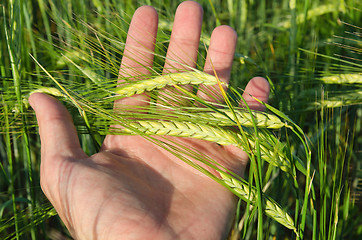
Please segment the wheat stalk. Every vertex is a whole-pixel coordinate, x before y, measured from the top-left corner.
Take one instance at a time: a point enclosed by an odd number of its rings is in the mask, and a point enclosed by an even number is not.
[[[128,82],[120,87],[116,88],[115,92],[117,97],[130,97],[135,94],[140,94],[146,91],[151,91],[155,89],[160,89],[168,85],[174,85],[179,84],[183,85],[190,84],[195,84],[214,85],[218,83],[218,81],[216,77],[203,72],[197,71],[186,71],[188,72],[169,73],[171,74],[160,75],[154,78],[142,79],[132,82]]]
[[[253,206],[256,201],[255,196],[257,196],[255,188],[251,187],[247,184],[221,171],[218,171],[220,175],[221,179],[230,189],[236,195],[242,199],[246,201],[250,201]],[[265,214],[289,229],[292,229],[298,236],[298,233],[293,220],[288,213],[287,213],[273,200],[269,197],[263,194],[263,198],[265,202],[265,208],[264,210]]]

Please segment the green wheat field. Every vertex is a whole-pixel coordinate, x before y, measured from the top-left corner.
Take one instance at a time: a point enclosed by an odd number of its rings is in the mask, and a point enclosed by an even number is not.
[[[180,158],[226,187],[240,198],[228,239],[362,239],[362,2],[357,0],[280,0],[276,1],[256,0],[198,0],[204,10],[203,25],[197,67],[185,73],[162,76],[162,68],[170,38],[175,11],[181,0],[1,0],[0,6],[0,239],[73,239],[40,189],[40,142],[35,114],[26,100],[33,91],[51,94],[63,102],[72,114],[84,150],[88,155],[97,152],[106,134],[137,134],[156,142],[154,135],[167,135],[200,138],[224,145],[234,144],[249,153],[250,160],[243,179],[225,170],[203,155],[181,147],[169,151],[194,156],[202,165]],[[216,107],[188,92],[184,107],[168,103],[170,99],[153,101],[146,117],[143,109],[114,113],[112,105],[113,100],[147,91],[153,100],[157,98],[157,90],[169,85],[198,84],[219,84],[219,79],[201,73],[212,30],[218,25],[229,25],[237,31],[238,39],[229,89],[224,95],[225,104]],[[116,82],[130,20],[135,10],[142,5],[152,5],[159,12],[159,25],[152,76],[141,76],[137,84],[127,82],[121,86]],[[265,114],[237,106],[248,80],[256,76],[264,76],[271,84],[271,94]],[[219,172],[221,177],[216,178],[204,169],[205,164]],[[108,127],[119,122],[123,124],[123,130]],[[176,94],[169,98],[178,99]],[[160,109],[159,104],[168,107]]]

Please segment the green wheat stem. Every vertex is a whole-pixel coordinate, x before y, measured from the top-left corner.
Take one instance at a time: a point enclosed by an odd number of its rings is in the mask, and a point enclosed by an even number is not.
[[[47,7],[43,0],[38,0],[39,9],[41,14],[45,30],[47,38],[47,41],[52,44],[53,43],[53,39],[51,35],[51,31],[49,23],[48,18],[46,11]]]
[[[299,184],[298,184],[295,164],[296,160],[298,163],[299,159],[294,159],[293,158],[291,162],[292,162],[293,180],[295,190],[296,194],[295,205],[295,212],[298,213],[299,211],[300,199]],[[299,215],[297,214],[295,214],[295,217],[294,222],[297,224]],[[289,137],[287,133],[286,135],[287,143],[288,143],[288,147],[290,150],[289,141]],[[292,156],[291,156],[292,158],[294,157]],[[305,172],[304,173],[305,175]]]
[[[255,118],[253,117],[252,112],[244,98],[241,98],[249,113],[253,124],[254,131],[254,135],[256,151],[256,159],[254,154],[252,154],[251,162],[252,161],[251,167],[254,173],[254,178],[256,186],[258,198],[257,204],[258,210],[258,236],[257,234],[258,239],[262,239],[263,237],[262,227],[263,225],[263,209],[264,205],[263,202],[264,200],[262,192],[262,171],[261,173],[262,166],[260,150],[259,137],[258,130],[256,124]]]
[[[19,108],[19,112],[21,115],[22,137],[21,141],[25,147],[23,149],[25,152],[23,160],[26,171],[27,179],[26,183],[27,195],[32,204],[29,209],[32,218],[32,207],[35,206],[35,193],[33,190],[33,171],[28,132],[26,127],[27,125],[26,119],[24,113],[24,108],[22,102],[22,98],[21,79],[20,72],[23,67],[23,65],[20,60],[20,49],[15,48],[14,44],[18,42],[14,40],[20,40],[22,37],[22,32],[20,29],[22,26],[21,13],[22,15],[23,6],[20,1],[16,1],[12,3],[13,11],[17,12],[12,16],[11,31],[7,30],[6,23],[4,28],[6,37],[13,78],[15,94],[17,99],[17,104]],[[31,231],[32,238],[35,239],[35,231],[33,228]],[[15,11],[15,7],[17,8]]]
[[[16,238],[17,239],[19,240],[19,234],[18,236],[19,226],[19,220],[17,216],[16,196],[15,195],[15,182],[14,165],[12,151],[12,147],[10,134],[9,129],[10,131],[10,127],[8,115],[8,107],[4,101],[3,101],[5,120],[5,141],[7,152],[7,158],[9,165],[9,173],[10,177],[9,178],[10,182],[9,187],[9,192],[11,193],[12,205],[12,209],[14,213],[15,226]]]
[[[210,0],[208,0],[210,6],[212,10],[213,14],[216,19],[216,24],[219,25],[220,25],[220,20],[215,8],[215,7],[212,1]]]
[[[325,110],[322,106],[320,113],[321,118],[320,123],[316,123],[319,129],[323,129],[321,131],[320,138],[318,138],[318,151],[319,155],[318,161],[319,167],[320,181],[319,185],[322,186],[326,186],[326,169],[327,163],[324,155],[325,151],[325,142],[327,138],[327,136],[325,136],[324,125],[324,120],[325,122],[324,115]],[[321,203],[320,220],[320,224],[319,237],[326,238],[326,230],[327,224],[326,226],[327,208],[326,210],[327,200],[325,192],[327,190],[324,188],[320,188],[320,196],[322,196]],[[323,95],[322,93],[322,97],[323,99]]]
[[[13,46],[12,46],[15,36],[14,36],[17,31],[14,29],[16,24],[20,24],[20,22],[16,22],[14,14],[15,13],[14,8],[14,4],[11,4],[11,18],[10,16],[12,26],[11,33],[7,27],[6,21],[4,21],[4,29],[7,45],[10,61],[11,68],[13,77],[13,82],[16,96],[18,104],[20,108],[20,112],[23,112],[23,107],[21,102],[20,79],[19,73]],[[13,159],[11,155],[10,135],[8,131],[6,139],[7,139],[6,144],[8,148],[8,156],[10,168],[10,175],[13,177],[14,173],[13,169],[14,165]],[[15,194],[15,188],[14,177],[12,179],[11,189],[12,195],[13,207],[14,215],[17,211],[16,209]],[[10,125],[8,119],[7,106],[3,103],[5,107],[5,119],[6,123],[5,124],[7,129],[10,129]],[[15,227],[18,231],[19,226],[17,221]],[[3,14],[5,20],[5,11],[5,7],[3,7]],[[19,239],[19,235],[16,235],[16,238]],[[18,28],[21,26],[17,26]]]
[[[306,182],[304,194],[303,205],[301,211],[301,220],[299,226],[299,230],[298,239],[303,239],[303,235],[304,233],[307,213],[307,209],[310,191],[312,192],[312,197],[311,202],[314,198],[315,200],[314,191],[314,186],[311,181],[311,175],[310,177],[311,169],[311,151],[309,147],[307,137],[304,133],[302,129],[284,114],[276,109],[269,105],[264,103],[258,99],[253,97],[255,100],[262,104],[267,108],[271,110],[277,115],[287,120],[294,125],[290,128],[296,135],[299,138],[303,145],[306,156]]]

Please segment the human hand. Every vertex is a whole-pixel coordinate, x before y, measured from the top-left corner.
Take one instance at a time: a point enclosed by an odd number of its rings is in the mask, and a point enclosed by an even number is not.
[[[111,135],[106,137],[100,152],[89,157],[82,151],[70,114],[59,101],[45,94],[36,93],[31,95],[29,101],[36,113],[42,145],[41,180],[42,189],[57,211],[72,235],[77,239],[221,239],[226,234],[235,209],[235,197],[226,189],[208,177],[203,175],[165,150],[139,136],[125,136]],[[120,73],[129,75],[148,74],[147,66],[152,66],[154,47],[157,29],[157,12],[152,8],[144,5],[135,12],[130,27]],[[165,72],[171,72],[184,67],[173,63],[171,58],[188,66],[195,67],[202,21],[202,9],[197,3],[189,1],[181,3],[177,10],[165,66]],[[222,81],[228,82],[236,43],[236,33],[228,26],[219,26],[213,32],[204,71],[213,75],[213,67]],[[247,155],[240,150],[230,146],[221,146],[214,143],[186,138],[171,138],[198,150],[234,172],[243,173],[247,160]],[[270,87],[264,78],[255,78],[250,81],[245,90],[244,97],[255,110],[263,108],[248,95],[253,95],[263,101],[267,101]],[[134,105],[147,104],[147,95],[139,95],[117,101],[116,105]],[[148,50],[143,52],[134,50],[140,48]],[[137,67],[137,72],[132,72]]]

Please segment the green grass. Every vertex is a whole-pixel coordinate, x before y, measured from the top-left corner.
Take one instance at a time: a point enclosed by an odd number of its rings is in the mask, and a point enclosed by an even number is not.
[[[362,184],[362,107],[362,64],[361,60],[362,46],[362,4],[356,0],[334,1],[273,1],[199,0],[204,9],[204,20],[198,65],[202,70],[206,50],[204,44],[208,45],[212,29],[221,24],[227,24],[235,28],[239,37],[231,79],[231,85],[234,90],[228,92],[231,107],[250,78],[259,75],[266,77],[271,84],[272,93],[267,112],[279,116],[289,126],[276,130],[268,130],[252,127],[238,140],[245,145],[245,139],[253,138],[258,154],[250,155],[251,161],[244,179],[233,178],[228,182],[220,182],[241,198],[229,239],[356,239],[362,235]],[[136,115],[114,115],[110,97],[107,101],[101,98],[109,95],[115,85],[129,22],[136,8],[145,4],[154,6],[160,14],[158,41],[154,66],[152,70],[155,76],[161,72],[172,26],[173,15],[177,6],[182,1],[159,1],[39,0],[23,1],[17,0],[0,2],[0,110],[0,239],[59,239],[61,235],[70,238],[69,234],[41,191],[39,183],[40,145],[34,113],[24,103],[30,92],[41,87],[55,87],[65,95],[62,99],[71,111],[79,132],[83,149],[89,154],[96,152],[105,133],[112,130],[106,127],[117,117],[121,119],[143,119],[142,110]],[[263,161],[263,146],[258,139],[263,139],[271,146],[270,142],[279,141],[278,148],[270,148],[274,156],[283,155],[291,164],[291,169],[286,172],[281,168]],[[270,216],[264,206],[266,199],[273,201],[293,219],[297,234],[292,230]],[[180,153],[188,154],[221,171],[225,170],[200,154],[181,147],[170,150],[181,157]],[[255,202],[240,194],[229,184],[241,184],[259,196]],[[186,118],[185,113],[192,114],[194,109],[175,108],[173,115],[167,117]],[[155,118],[167,119],[164,112],[159,110],[153,112]],[[137,128],[132,130],[139,134],[146,134]],[[193,101],[201,101],[195,96],[189,95]],[[196,123],[203,123],[201,118],[194,118]],[[217,111],[213,106],[208,106],[208,110]],[[205,169],[193,166],[206,174]],[[74,100],[66,96],[67,91]],[[86,86],[81,92],[79,86]]]

